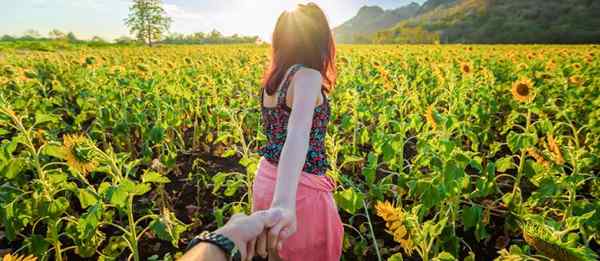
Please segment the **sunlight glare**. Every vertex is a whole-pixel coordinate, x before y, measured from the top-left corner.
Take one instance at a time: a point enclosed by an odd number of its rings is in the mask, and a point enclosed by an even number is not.
[[[334,18],[330,21],[334,27],[348,17],[339,17],[338,10],[343,9],[344,5],[340,5],[340,0],[260,0],[261,4],[257,4],[257,0],[241,0],[239,1],[233,1],[237,4],[231,7],[232,12],[235,12],[238,19],[234,22],[228,23],[229,29],[225,32],[235,32],[250,35],[258,31],[261,38],[270,43],[272,31],[279,16],[283,11],[294,11],[298,6],[298,4],[306,4],[310,2],[314,2],[322,8],[329,19]]]

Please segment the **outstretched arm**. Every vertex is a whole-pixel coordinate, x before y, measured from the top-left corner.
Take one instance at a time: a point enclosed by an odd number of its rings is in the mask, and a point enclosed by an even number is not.
[[[296,230],[296,219],[295,215],[296,203],[296,194],[301,172],[308,152],[310,132],[316,103],[318,96],[321,92],[322,78],[320,72],[312,69],[303,68],[296,73],[293,80],[293,101],[291,114],[288,123],[286,140],[282,150],[278,165],[276,186],[273,201],[271,205],[272,208],[281,209],[284,214],[282,221],[270,229],[269,240],[269,247],[273,249],[281,247],[280,242],[284,239],[292,235]]]

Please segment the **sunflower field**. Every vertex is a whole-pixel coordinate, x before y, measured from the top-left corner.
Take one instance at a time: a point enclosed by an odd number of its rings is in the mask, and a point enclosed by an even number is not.
[[[364,46],[339,46],[337,86],[331,94],[332,118],[326,141],[331,176],[338,182],[335,196],[345,227],[343,260],[597,260],[600,252],[600,53],[598,46],[496,45]],[[0,49],[0,256],[44,260],[175,260],[192,236],[219,227],[235,212],[249,212],[253,177],[258,161],[256,149],[266,141],[261,131],[259,98],[261,77],[269,59],[269,47],[249,45],[187,46],[81,48],[44,52],[8,48]]]

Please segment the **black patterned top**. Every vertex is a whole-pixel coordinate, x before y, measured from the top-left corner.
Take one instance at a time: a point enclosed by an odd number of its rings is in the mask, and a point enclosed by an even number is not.
[[[277,103],[275,107],[265,107],[263,102],[264,96],[264,89],[261,89],[261,101],[263,130],[268,139],[267,143],[259,149],[259,154],[275,165],[277,165],[287,134],[287,126],[291,111],[289,107],[286,103],[286,95],[293,76],[302,66],[297,64],[291,67],[287,76],[277,93]],[[317,175],[324,175],[329,167],[326,155],[325,146],[325,137],[330,116],[330,109],[327,97],[322,88],[323,103],[315,108],[309,141],[309,146],[305,163],[302,171]]]

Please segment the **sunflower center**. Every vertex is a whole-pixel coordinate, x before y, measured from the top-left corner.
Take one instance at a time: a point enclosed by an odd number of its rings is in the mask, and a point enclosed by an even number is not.
[[[528,96],[530,92],[529,87],[526,85],[528,84],[520,83],[517,86],[517,93],[522,96]]]

